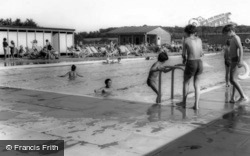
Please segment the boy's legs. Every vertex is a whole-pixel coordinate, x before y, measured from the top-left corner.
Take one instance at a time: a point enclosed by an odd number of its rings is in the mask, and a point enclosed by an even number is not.
[[[6,59],[6,51],[4,47],[3,51],[4,49],[4,59]]]
[[[237,63],[235,62],[233,62],[231,67],[230,74],[230,81],[234,88],[235,88],[233,91],[233,93],[231,97],[231,99],[230,101],[232,102],[231,100],[234,100],[234,96],[235,92],[234,90],[236,89],[239,93],[241,97],[240,98],[239,100],[241,101],[242,100],[247,100],[247,97],[243,91],[243,90],[240,84],[237,79],[237,74],[238,74],[236,69],[237,67]]]
[[[5,60],[7,55],[7,50],[8,49],[4,48],[4,54]]]
[[[196,110],[199,109],[199,104],[198,106],[200,95],[200,75],[195,75],[194,78],[194,82],[195,96],[195,102],[193,108],[194,109]]]
[[[191,79],[192,78],[184,74],[183,89],[183,98],[182,102],[175,104],[178,106],[184,107],[185,108],[186,107],[186,103],[187,97],[189,90],[189,84]]]
[[[157,94],[156,103],[160,103],[160,100],[159,97],[160,99],[157,86],[156,82],[148,80],[147,83],[150,88]]]
[[[225,75],[226,87],[229,87],[229,74],[230,68],[229,70],[230,67],[226,65],[225,67],[226,71]]]
[[[191,78],[192,77],[188,78],[187,76],[183,76],[187,78],[184,78],[183,91],[183,105],[186,106],[186,102],[188,93],[189,91],[189,86]]]

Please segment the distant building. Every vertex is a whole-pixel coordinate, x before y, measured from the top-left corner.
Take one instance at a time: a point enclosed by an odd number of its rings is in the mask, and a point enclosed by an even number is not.
[[[169,32],[158,26],[143,26],[139,27],[124,27],[113,30],[109,32],[108,33],[108,34],[117,35],[118,37],[118,43],[121,45],[130,44],[134,44],[138,45],[144,43],[159,45],[166,44],[171,44],[171,35]]]
[[[45,44],[45,40],[49,40],[55,50],[61,53],[65,53],[67,49],[67,47],[70,47],[74,45],[74,29],[53,28],[35,27],[22,27],[4,26],[0,26],[0,41],[2,42],[5,37],[10,46],[10,42],[12,39],[15,43],[16,47],[18,47],[21,45],[24,47],[32,48],[32,42],[33,40],[37,40],[37,45],[43,47]],[[1,42],[0,47],[0,55],[4,54],[2,44]]]

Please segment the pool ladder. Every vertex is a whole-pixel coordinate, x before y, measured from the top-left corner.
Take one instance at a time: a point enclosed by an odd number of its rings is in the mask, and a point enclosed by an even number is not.
[[[171,99],[174,99],[174,74],[176,69],[179,69],[183,71],[184,73],[184,69],[185,65],[183,64],[178,64],[174,66],[166,66],[166,68],[170,68],[172,73],[171,74]],[[159,84],[158,82],[159,93],[158,98],[159,96],[159,101],[161,104],[161,88],[162,78],[161,74],[162,76],[162,71],[160,71],[159,74]]]

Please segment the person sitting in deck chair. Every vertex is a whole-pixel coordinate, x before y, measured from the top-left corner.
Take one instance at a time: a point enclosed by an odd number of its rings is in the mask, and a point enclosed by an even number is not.
[[[44,48],[44,49],[46,53],[46,58],[50,59],[54,59],[55,57],[55,59],[59,59],[59,52],[55,51],[51,44],[48,40],[46,40],[46,44]]]
[[[18,51],[18,57],[23,58],[21,57],[25,56],[26,52],[21,44],[20,47]]]

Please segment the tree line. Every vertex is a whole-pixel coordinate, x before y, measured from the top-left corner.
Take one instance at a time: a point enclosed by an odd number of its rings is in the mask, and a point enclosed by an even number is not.
[[[38,27],[38,24],[32,19],[27,19],[24,21],[22,21],[22,20],[18,18],[14,20],[13,20],[10,18],[5,19],[1,18],[0,21],[0,26],[17,26],[32,27]]]

